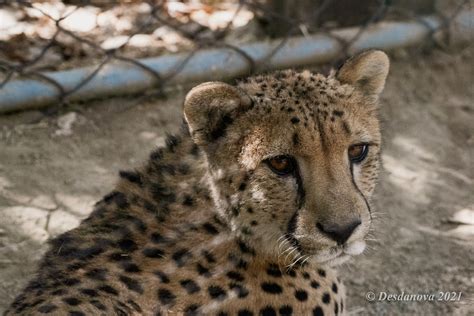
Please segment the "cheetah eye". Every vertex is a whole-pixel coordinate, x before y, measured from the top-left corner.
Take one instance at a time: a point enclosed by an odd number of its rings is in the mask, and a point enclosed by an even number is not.
[[[354,144],[356,145],[351,145],[348,150],[348,152],[349,160],[353,163],[359,163],[363,161],[367,156],[369,147],[367,144]]]
[[[296,162],[294,158],[290,156],[284,155],[280,155],[267,159],[266,162],[272,171],[281,176],[287,175],[292,173],[295,169],[296,165]]]

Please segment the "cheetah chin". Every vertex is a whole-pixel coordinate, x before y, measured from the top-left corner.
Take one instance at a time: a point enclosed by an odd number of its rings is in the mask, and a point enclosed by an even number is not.
[[[361,255],[364,251],[366,247],[366,242],[362,240],[358,240],[343,245],[331,247],[323,250],[319,251],[311,257],[310,261],[319,264],[328,266],[333,267],[340,265],[348,261],[351,257]]]

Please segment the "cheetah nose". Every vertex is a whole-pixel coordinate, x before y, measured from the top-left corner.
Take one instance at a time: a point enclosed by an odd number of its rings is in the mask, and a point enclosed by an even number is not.
[[[317,223],[316,226],[322,233],[334,240],[340,245],[344,244],[349,238],[357,227],[361,224],[361,220],[358,218],[353,220],[348,224],[341,225],[337,223]]]

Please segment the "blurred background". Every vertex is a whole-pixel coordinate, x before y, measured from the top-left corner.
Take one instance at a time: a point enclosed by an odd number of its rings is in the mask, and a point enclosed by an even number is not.
[[[392,66],[380,107],[384,141],[382,175],[374,198],[377,211],[376,233],[365,255],[339,268],[348,289],[350,315],[474,315],[474,57],[474,12],[471,0],[296,0],[192,0],[188,1],[128,0],[54,0],[26,1],[0,0],[0,314],[32,274],[49,238],[75,227],[92,209],[93,204],[113,188],[118,170],[139,166],[153,148],[164,144],[165,133],[177,131],[181,123],[183,98],[192,85],[209,80],[226,80],[230,82],[249,75],[285,68],[305,68],[326,74],[352,54],[367,48],[382,48],[390,55]],[[460,300],[444,302],[408,301],[401,302],[368,301],[365,294],[369,292],[397,294],[436,294],[443,292],[462,292]]]

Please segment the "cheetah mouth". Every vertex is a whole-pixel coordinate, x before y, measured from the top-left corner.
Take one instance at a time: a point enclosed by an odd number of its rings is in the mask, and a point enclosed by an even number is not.
[[[365,241],[361,240],[357,240],[359,241],[354,241],[347,244],[326,248],[318,251],[305,251],[300,247],[303,254],[312,255],[312,259],[315,263],[327,265],[332,266],[336,266],[341,264],[345,262],[354,256],[362,254],[365,249],[366,245]]]

